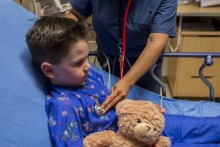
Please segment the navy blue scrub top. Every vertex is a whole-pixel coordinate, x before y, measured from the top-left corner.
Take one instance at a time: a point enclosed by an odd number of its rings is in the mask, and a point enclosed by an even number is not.
[[[138,57],[146,45],[148,39],[149,33],[162,33],[167,34],[172,37],[174,37],[176,33],[176,18],[177,0],[132,0],[132,4],[130,9],[128,18],[127,23],[127,46],[126,57]],[[93,19],[93,26],[95,30],[97,36],[97,40],[98,48],[104,50],[107,54],[112,55],[119,55],[119,50],[118,45],[120,38],[120,33],[121,33],[119,25],[120,17],[120,12],[126,9],[127,0],[69,0],[72,7],[82,15],[87,17],[92,15]]]

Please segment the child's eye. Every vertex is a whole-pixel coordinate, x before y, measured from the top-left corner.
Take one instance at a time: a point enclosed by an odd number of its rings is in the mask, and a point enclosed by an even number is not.
[[[78,63],[71,64],[70,66],[73,67],[79,67],[80,65],[79,61]]]
[[[81,60],[71,65],[74,67],[77,66],[81,66],[84,62],[84,60]]]
[[[82,61],[78,62],[74,65],[77,66],[78,66],[82,64],[84,62]]]
[[[76,62],[73,64],[72,63],[73,68],[75,66],[80,66],[85,63],[88,59],[89,58],[85,58],[85,59],[80,60]]]

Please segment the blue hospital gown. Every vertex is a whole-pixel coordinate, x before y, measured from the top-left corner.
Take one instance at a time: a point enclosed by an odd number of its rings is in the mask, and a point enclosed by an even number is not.
[[[52,142],[53,145],[61,147],[66,146],[79,147],[83,147],[83,138],[90,134],[94,132],[105,130],[111,130],[116,131],[118,130],[117,123],[117,116],[114,109],[112,109],[103,116],[99,117],[95,109],[96,102],[95,101],[98,97],[98,101],[102,104],[110,93],[106,86],[103,84],[103,80],[101,76],[92,70],[89,70],[89,73],[85,83],[83,86],[75,88],[71,87],[56,85],[49,84],[47,87],[46,112],[48,117],[48,122],[49,130]]]

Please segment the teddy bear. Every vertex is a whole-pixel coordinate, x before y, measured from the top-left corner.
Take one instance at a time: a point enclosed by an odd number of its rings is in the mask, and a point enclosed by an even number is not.
[[[169,138],[161,135],[164,127],[164,122],[165,122],[163,114],[159,110],[156,105],[149,101],[137,100],[133,100],[125,99],[118,103],[115,108],[118,116],[118,121],[117,123],[119,128],[118,132],[114,132],[109,130],[98,132],[91,134],[85,138],[84,137],[83,143],[84,147],[170,147],[171,144]]]

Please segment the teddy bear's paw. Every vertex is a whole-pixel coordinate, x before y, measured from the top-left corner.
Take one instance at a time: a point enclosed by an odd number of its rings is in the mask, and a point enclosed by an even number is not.
[[[170,147],[171,145],[170,139],[169,138],[164,136],[160,136],[158,140],[157,139],[156,143],[154,143],[153,147]]]
[[[99,132],[91,134],[85,138],[84,137],[83,143],[83,147],[109,147],[115,139],[115,132],[111,131],[101,131],[103,132]]]

